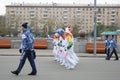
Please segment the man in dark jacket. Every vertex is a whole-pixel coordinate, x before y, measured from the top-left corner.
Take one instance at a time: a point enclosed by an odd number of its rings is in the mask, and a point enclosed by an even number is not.
[[[110,48],[110,41],[108,37],[110,36],[106,35],[105,44],[105,50],[106,56],[107,54],[106,60],[109,60],[109,56]]]
[[[116,49],[117,48],[117,44],[115,39],[113,34],[112,37],[110,41],[110,47],[111,51],[109,56],[109,60],[112,56],[114,52],[116,58],[115,59],[115,60],[119,60]]]
[[[27,23],[23,23],[21,27],[22,33],[22,38],[21,45],[19,50],[21,54],[20,62],[18,67],[17,70],[13,71],[10,72],[16,75],[18,75],[22,69],[24,65],[27,58],[28,58],[29,61],[32,68],[32,72],[27,75],[36,75],[37,73],[36,66],[35,65],[33,51],[34,53],[34,45],[33,47],[34,43],[34,38],[32,34],[28,28]]]

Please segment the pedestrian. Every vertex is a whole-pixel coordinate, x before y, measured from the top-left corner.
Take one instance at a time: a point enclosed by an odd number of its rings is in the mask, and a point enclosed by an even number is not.
[[[116,49],[117,48],[117,44],[115,39],[113,34],[112,37],[110,41],[110,48],[111,52],[110,50],[109,61],[112,56],[114,52],[115,55],[115,60],[119,60]]]
[[[33,47],[34,43],[34,38],[30,30],[29,31],[27,24],[29,23],[23,23],[20,28],[21,28],[22,34],[22,38],[21,45],[19,51],[21,54],[20,62],[18,68],[14,71],[12,71],[10,72],[16,75],[20,75],[19,74],[23,67],[27,58],[28,58],[28,62],[29,61],[32,68],[32,72],[27,75],[36,75],[37,73],[36,66],[34,60],[35,59],[34,46]]]
[[[106,35],[105,44],[105,52],[107,56],[106,55],[106,60],[109,60],[109,56],[110,48],[110,41],[108,37],[110,36]]]
[[[54,47],[53,48],[54,59],[55,61],[59,61],[59,54],[58,53],[59,49],[58,44],[59,38],[59,34],[57,33],[54,34],[53,43]]]

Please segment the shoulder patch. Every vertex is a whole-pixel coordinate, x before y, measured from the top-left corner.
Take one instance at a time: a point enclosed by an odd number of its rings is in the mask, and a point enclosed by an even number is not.
[[[26,38],[25,34],[22,34],[22,39]]]

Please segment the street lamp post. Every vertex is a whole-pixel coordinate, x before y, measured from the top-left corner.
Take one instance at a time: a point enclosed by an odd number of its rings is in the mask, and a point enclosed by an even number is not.
[[[96,0],[94,0],[94,55],[96,55],[96,35],[97,31],[96,22]]]

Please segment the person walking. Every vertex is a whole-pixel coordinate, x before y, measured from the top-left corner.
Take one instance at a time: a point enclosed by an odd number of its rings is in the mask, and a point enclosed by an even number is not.
[[[105,44],[105,50],[106,56],[107,54],[106,60],[109,60],[109,56],[110,48],[110,41],[108,37],[110,36],[106,35]]]
[[[36,66],[34,61],[35,57],[34,50],[34,38],[30,30],[29,31],[27,24],[29,23],[23,23],[20,28],[21,28],[22,32],[22,37],[21,46],[19,50],[19,51],[21,54],[20,62],[18,68],[14,71],[12,71],[10,72],[16,75],[20,75],[19,74],[23,67],[27,58],[28,58],[28,62],[29,61],[32,68],[32,72],[27,75],[36,75],[37,73]]]
[[[116,58],[115,59],[115,60],[119,60],[116,49],[117,48],[117,44],[115,39],[113,34],[112,37],[110,41],[110,47],[111,51],[109,56],[109,60],[112,56],[114,52]]]

